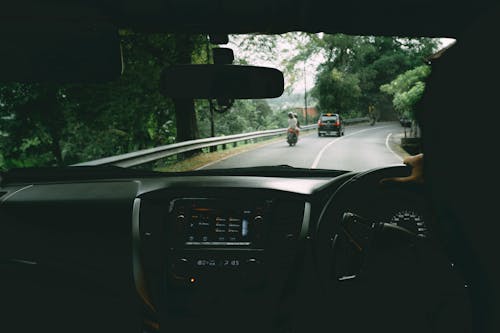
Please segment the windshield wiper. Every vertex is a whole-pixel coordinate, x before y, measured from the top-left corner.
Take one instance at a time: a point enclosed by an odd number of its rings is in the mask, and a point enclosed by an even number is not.
[[[194,171],[190,171],[179,173],[177,174],[190,175],[224,175],[247,176],[276,177],[335,177],[343,174],[349,172],[344,170],[316,169],[302,168],[298,168],[287,165],[277,165],[275,166],[268,166],[248,167],[221,169],[205,169]]]

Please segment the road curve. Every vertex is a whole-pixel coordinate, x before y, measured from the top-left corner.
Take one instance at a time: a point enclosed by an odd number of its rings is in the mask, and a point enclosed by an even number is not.
[[[266,166],[286,164],[294,167],[330,169],[357,171],[367,170],[372,168],[398,164],[402,164],[402,159],[389,145],[389,136],[401,133],[402,129],[398,122],[382,122],[371,126],[364,124],[348,126],[345,129],[345,135],[341,137],[318,137],[316,133],[301,136],[296,146],[290,147],[285,140],[274,142],[256,149],[241,153],[203,167],[206,169]]]

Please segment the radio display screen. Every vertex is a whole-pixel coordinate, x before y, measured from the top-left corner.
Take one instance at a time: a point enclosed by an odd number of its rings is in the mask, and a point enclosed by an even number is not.
[[[198,199],[180,199],[174,200],[172,211],[176,226],[177,234],[181,234],[183,241],[185,245],[225,245],[248,246],[260,240],[262,231],[265,212],[265,204],[258,204],[254,203],[250,204],[234,200]]]

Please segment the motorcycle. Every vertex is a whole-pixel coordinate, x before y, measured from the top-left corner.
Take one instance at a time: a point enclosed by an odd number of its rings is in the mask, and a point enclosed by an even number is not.
[[[287,143],[291,146],[297,145],[296,144],[298,140],[298,137],[296,131],[292,129],[289,129],[287,135]]]
[[[376,121],[376,118],[372,116],[371,118],[370,116],[370,122],[369,122],[371,126],[375,126],[374,125]]]

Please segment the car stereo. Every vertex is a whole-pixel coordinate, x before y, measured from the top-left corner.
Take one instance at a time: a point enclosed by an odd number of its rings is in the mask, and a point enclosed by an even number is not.
[[[175,235],[175,242],[178,247],[211,247],[229,246],[234,247],[258,247],[262,245],[265,217],[270,201],[256,202],[248,202],[240,200],[202,199],[198,198],[188,199],[184,198],[171,201],[170,209],[170,227],[175,226],[172,230]]]

